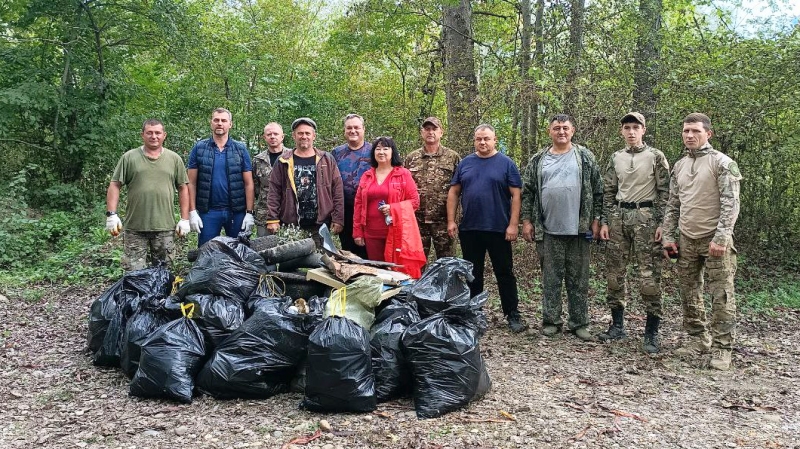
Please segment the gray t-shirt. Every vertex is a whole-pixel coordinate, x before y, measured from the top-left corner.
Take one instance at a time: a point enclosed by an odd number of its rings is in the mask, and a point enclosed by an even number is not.
[[[575,149],[571,148],[567,153],[555,155],[549,152],[544,156],[542,171],[542,193],[543,225],[546,233],[554,235],[578,235],[578,229],[581,186],[579,168],[575,154]]]

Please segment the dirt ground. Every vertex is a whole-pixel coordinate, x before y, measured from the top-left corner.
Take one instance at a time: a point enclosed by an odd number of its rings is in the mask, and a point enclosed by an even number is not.
[[[787,310],[772,318],[741,316],[732,371],[722,373],[703,368],[703,360],[681,361],[670,354],[680,341],[680,310],[669,300],[662,336],[662,354],[651,358],[640,351],[644,318],[637,302],[626,317],[630,338],[616,344],[582,343],[569,334],[551,340],[539,335],[539,306],[532,275],[519,281],[528,299],[520,306],[532,326],[526,336],[512,335],[505,328],[496,299],[489,308],[490,329],[480,344],[494,385],[488,395],[465,409],[437,419],[417,420],[410,400],[383,403],[374,414],[317,414],[298,409],[301,394],[285,394],[266,400],[222,401],[200,396],[190,405],[128,397],[128,381],[120,371],[95,368],[84,352],[88,306],[105,288],[50,288],[38,301],[26,301],[7,291],[0,302],[0,448],[174,448],[178,447],[225,448],[261,447],[445,449],[449,448],[622,447],[689,448],[745,447],[772,448],[800,448],[800,310]],[[596,300],[592,306],[595,332],[603,329],[610,317]],[[323,419],[331,429],[306,444],[286,444],[296,438],[313,436]]]

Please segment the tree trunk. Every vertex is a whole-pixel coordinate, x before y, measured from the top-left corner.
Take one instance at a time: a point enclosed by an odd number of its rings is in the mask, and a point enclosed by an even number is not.
[[[581,73],[581,62],[583,50],[584,17],[585,9],[585,0],[570,0],[571,9],[570,20],[570,35],[569,70],[567,84],[566,97],[564,101],[565,112],[575,117],[579,103],[578,98],[580,90],[578,85]]]
[[[532,36],[531,7],[531,0],[521,0],[520,5],[520,10],[522,21],[520,55],[520,78],[521,86],[519,98],[519,102],[517,110],[519,114],[520,132],[520,143],[522,151],[523,162],[527,161],[532,153],[533,138],[532,133],[533,125],[531,119],[531,112],[533,108],[536,96],[534,80],[531,75],[531,52]]]
[[[443,20],[442,37],[444,52],[443,65],[446,99],[448,111],[448,145],[463,155],[473,152],[473,140],[472,131],[477,124],[478,114],[476,106],[477,88],[471,24],[472,10],[469,0],[461,0],[457,6],[444,6],[443,11]]]
[[[657,82],[660,63],[660,56],[662,0],[640,0],[639,8],[641,17],[640,22],[635,57],[633,107],[644,115],[647,120],[654,118],[656,111],[656,102],[655,87]]]

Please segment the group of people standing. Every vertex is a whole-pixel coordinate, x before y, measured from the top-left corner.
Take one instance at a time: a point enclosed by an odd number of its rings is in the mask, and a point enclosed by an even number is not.
[[[464,157],[440,144],[444,131],[439,118],[429,116],[419,127],[423,146],[402,159],[393,139],[385,136],[366,142],[364,118],[353,113],[344,118],[345,143],[327,153],[314,147],[317,124],[307,116],[296,119],[290,126],[296,149],[283,147],[283,130],[277,122],[265,125],[264,136],[268,148],[251,159],[244,145],[228,137],[233,118],[228,110],[219,108],[211,116],[212,137],[196,142],[184,172],[180,156],[162,147],[166,133],[161,122],[149,119],[142,128],[143,146],[122,155],[107,191],[107,229],[116,236],[123,228],[116,211],[121,185],[128,185],[123,265],[127,269],[144,268],[148,252],[152,260],[169,260],[174,244],[171,236],[199,232],[199,246],[222,232],[233,236],[256,228],[259,236],[277,232],[281,226],[296,225],[310,232],[319,245],[318,229],[323,224],[340,237],[342,248],[364,258],[400,263],[411,276],[418,277],[432,246],[437,258],[455,256],[455,237],[460,243],[462,257],[473,264],[472,294],[483,291],[485,258],[488,253],[496,277],[501,306],[511,332],[522,332],[529,327],[520,314],[512,248],[522,224],[522,238],[536,244],[542,271],[542,334],[551,338],[563,332],[562,287],[566,287],[568,309],[566,329],[580,339],[612,341],[626,337],[624,324],[628,263],[635,262],[638,267],[639,289],[647,314],[642,350],[649,353],[660,352],[658,333],[662,316],[661,257],[676,257],[687,340],[675,353],[690,357],[711,352],[710,367],[725,370],[730,366],[736,310],[733,285],[737,254],[731,237],[739,209],[739,171],[735,162],[710,146],[711,120],[704,114],[692,113],[683,120],[684,154],[670,172],[664,153],[644,143],[646,118],[634,111],[620,119],[625,147],[614,153],[603,171],[590,150],[572,141],[576,122],[569,115],[555,115],[547,126],[551,144],[533,156],[522,174],[513,160],[498,151],[495,129],[486,123],[474,128],[474,152]],[[588,295],[590,243],[594,240],[606,241],[607,302],[613,319],[607,331],[594,335],[589,329]],[[703,302],[703,275],[707,266],[712,300],[710,323]],[[178,192],[181,220],[174,224],[173,200]]]

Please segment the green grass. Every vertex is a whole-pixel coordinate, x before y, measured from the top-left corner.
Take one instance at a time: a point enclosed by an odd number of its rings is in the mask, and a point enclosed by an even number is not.
[[[740,298],[738,301],[739,308],[742,312],[749,313],[762,313],[770,315],[778,313],[778,309],[784,308],[795,309],[800,309],[800,282],[779,282],[761,289],[757,289],[740,293]]]

